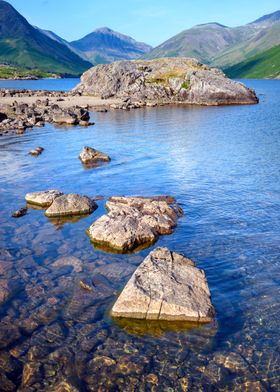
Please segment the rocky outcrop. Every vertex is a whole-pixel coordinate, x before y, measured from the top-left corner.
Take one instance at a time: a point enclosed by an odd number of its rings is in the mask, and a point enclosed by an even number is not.
[[[46,190],[48,191],[44,191],[34,192],[26,194],[25,199],[27,203],[37,205],[44,208],[45,207],[50,207],[53,202],[56,198],[63,195],[63,193],[57,190]]]
[[[82,151],[79,157],[83,164],[88,165],[94,165],[100,162],[108,162],[111,160],[109,156],[102,152],[90,147],[86,146],[85,146]]]
[[[210,293],[205,275],[203,271],[197,268],[193,262],[180,254],[170,251],[166,248],[157,248],[151,252],[137,269],[125,287],[112,309],[112,315],[115,317],[121,317],[152,320],[164,320],[206,322],[210,322],[214,315],[214,309],[211,303],[211,298]]]
[[[46,211],[45,213],[47,217],[75,216],[76,215],[84,215],[92,213],[97,208],[97,204],[93,200],[86,196],[82,196],[77,194],[66,194],[68,195],[63,195],[56,198],[51,205]]]
[[[110,248],[110,249],[122,252],[127,252],[135,249],[139,247],[146,247],[154,243],[158,239],[159,235],[167,234],[171,234],[176,226],[177,219],[182,215],[182,211],[176,203],[175,199],[171,197],[156,197],[152,198],[136,197],[113,197],[105,204],[108,210],[108,214],[101,217],[88,229],[88,233],[93,243],[97,245]]]
[[[124,99],[128,97],[135,100],[147,102],[151,101],[163,103],[168,103],[177,102],[189,104],[214,105],[233,104],[250,104],[257,103],[258,99],[254,91],[241,84],[228,79],[221,70],[211,68],[198,62],[197,60],[190,58],[165,58],[147,61],[141,60],[133,61],[122,61],[93,67],[82,75],[80,84],[73,91],[73,92],[101,97],[105,99],[112,97]]]
[[[40,127],[44,126],[47,123],[53,123],[59,125],[67,125],[72,126],[80,124],[82,126],[87,126],[95,124],[89,121],[90,117],[89,111],[85,108],[75,105],[64,108],[59,106],[58,104],[50,104],[48,98],[44,100],[37,99],[35,103],[32,104],[28,103],[19,103],[15,101],[11,104],[1,106],[1,110],[2,110],[0,118],[4,119],[0,123],[0,132],[6,133],[10,130],[14,130],[19,134],[23,133],[27,128]]]

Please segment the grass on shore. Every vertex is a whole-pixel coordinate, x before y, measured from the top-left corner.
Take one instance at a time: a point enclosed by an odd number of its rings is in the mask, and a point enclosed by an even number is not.
[[[27,69],[9,65],[0,65],[0,79],[16,79],[33,78],[31,77],[40,78],[56,78],[59,76],[58,75],[51,73],[46,72],[36,69]]]

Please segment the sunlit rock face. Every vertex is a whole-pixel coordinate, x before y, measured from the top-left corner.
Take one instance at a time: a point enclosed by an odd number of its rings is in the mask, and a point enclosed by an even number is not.
[[[56,198],[63,195],[63,193],[58,190],[49,190],[45,191],[33,192],[26,194],[25,199],[27,203],[37,205],[41,207],[49,207],[53,203]]]
[[[214,315],[214,309],[211,303],[210,293],[205,275],[203,271],[197,268],[193,262],[180,254],[170,251],[166,248],[157,248],[150,253],[138,268],[125,287],[112,309],[112,315],[116,317],[122,317],[152,320],[174,320],[207,322],[211,321]]]
[[[84,73],[81,78],[81,83],[73,90],[83,94],[101,97],[105,99],[113,97],[124,99],[128,98],[147,102],[151,101],[167,103],[178,102],[190,104],[210,105],[239,104],[250,104],[257,103],[258,99],[254,91],[241,84],[231,80],[221,71],[202,64],[194,58],[164,58],[153,60],[121,61],[110,64],[100,65],[92,68]]]
[[[182,210],[176,203],[175,199],[171,197],[156,197],[152,198],[138,197],[113,197],[105,204],[109,214],[104,215],[91,225],[88,231],[91,240],[97,245],[110,248],[112,250],[118,251],[123,253],[134,250],[140,247],[147,247],[152,244],[158,239],[159,235],[167,234],[171,234],[176,226],[177,220],[182,214]]]
[[[86,196],[82,196],[77,194],[68,194],[59,197],[55,199],[51,206],[47,209],[45,213],[47,217],[53,217],[83,215],[92,213],[97,207],[96,203],[93,200]]]

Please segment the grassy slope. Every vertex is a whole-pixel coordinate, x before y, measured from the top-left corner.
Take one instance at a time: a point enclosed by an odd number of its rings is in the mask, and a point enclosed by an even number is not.
[[[254,30],[248,36],[248,38],[244,37],[236,44],[230,47],[221,53],[216,56],[211,65],[223,68],[228,68],[234,65],[234,64],[238,64],[266,51],[280,44],[280,21],[271,26],[259,29]],[[250,29],[253,26],[247,25],[246,28]]]
[[[265,78],[280,78],[280,45],[279,45],[268,50],[254,56],[242,62],[235,65],[224,70],[226,74],[230,77],[235,78],[250,78],[254,79]]]
[[[7,2],[0,0],[0,63],[9,64],[25,68],[36,68],[45,72],[49,72],[62,74],[79,75],[91,66],[90,63],[82,59],[74,53],[66,46],[50,38],[31,26],[24,17],[23,17]]]
[[[26,78],[30,77],[45,78],[57,77],[57,75],[41,71],[42,70],[34,69],[30,70],[30,69],[21,68],[13,66],[4,65],[0,65],[0,79],[9,79]]]

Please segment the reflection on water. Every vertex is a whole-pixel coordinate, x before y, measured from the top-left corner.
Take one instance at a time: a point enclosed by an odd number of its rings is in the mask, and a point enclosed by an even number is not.
[[[205,325],[200,323],[190,322],[179,322],[163,321],[143,320],[120,318],[113,318],[118,326],[123,329],[129,334],[142,336],[147,335],[151,335],[155,337],[159,337],[166,333],[170,331],[181,332],[189,332],[194,329],[205,328]],[[214,322],[211,326],[214,332]],[[209,330],[208,324],[207,326],[208,330]]]
[[[113,111],[106,114],[94,113],[95,127],[55,128],[48,124],[44,129],[35,129],[22,135],[2,136],[0,142],[0,304],[0,390],[48,391],[52,390],[109,391],[155,390],[162,391],[278,391],[280,378],[279,330],[280,324],[280,264],[279,249],[280,217],[279,103],[280,81],[251,82],[261,96],[261,105],[208,108],[165,107],[127,112]],[[215,324],[187,327],[116,320],[110,318],[110,310],[118,295],[144,257],[157,245],[166,246],[191,258],[206,272],[217,316]],[[161,237],[151,248],[125,255],[109,253],[93,247],[86,233],[89,226],[104,213],[106,199],[113,195],[156,195],[170,194],[176,197],[185,212],[173,234]],[[99,194],[98,208],[93,214],[75,222],[50,222],[41,210],[29,209],[28,214],[17,220],[10,218],[12,212],[25,205],[24,197],[26,192],[57,188],[68,193],[81,193],[94,198]],[[112,157],[111,163],[85,171],[78,157],[85,144],[105,152]],[[46,149],[35,161],[27,152],[38,144]],[[83,289],[80,282],[92,287],[92,291]]]

